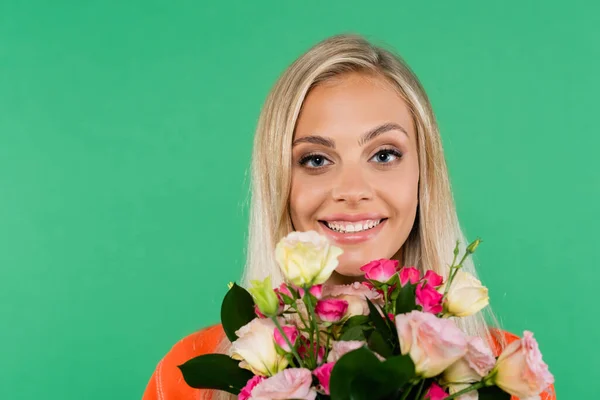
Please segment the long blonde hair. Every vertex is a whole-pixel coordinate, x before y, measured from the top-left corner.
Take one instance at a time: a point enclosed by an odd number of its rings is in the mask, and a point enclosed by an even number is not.
[[[417,266],[422,272],[431,269],[443,276],[447,277],[457,239],[461,244],[461,252],[465,249],[467,242],[458,221],[439,130],[428,98],[418,79],[401,57],[392,51],[371,43],[359,35],[345,34],[327,38],[311,48],[285,70],[269,94],[260,115],[254,141],[252,164],[251,198],[246,265],[242,283],[247,286],[250,280],[271,276],[273,283],[278,285],[283,278],[273,256],[276,243],[293,230],[289,210],[289,198],[291,182],[291,146],[296,122],[305,98],[310,90],[324,81],[349,72],[356,72],[380,76],[390,82],[407,104],[413,115],[417,136],[420,177],[418,210],[415,224],[404,245],[400,265]],[[481,314],[455,321],[465,333],[483,337],[491,346],[489,326],[498,324],[488,306],[488,324]],[[474,263],[469,259],[463,264],[465,270],[475,275]],[[230,342],[225,338],[218,351],[226,352]],[[232,398],[221,392],[216,398]]]

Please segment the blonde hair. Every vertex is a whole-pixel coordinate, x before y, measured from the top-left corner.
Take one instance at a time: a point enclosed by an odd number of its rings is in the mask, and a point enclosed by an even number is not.
[[[274,249],[277,242],[293,230],[289,209],[289,197],[291,182],[291,146],[297,119],[308,91],[321,83],[346,73],[357,72],[383,77],[394,87],[407,104],[413,116],[416,129],[420,175],[418,210],[414,226],[403,246],[400,264],[415,266],[422,271],[430,269],[447,277],[457,240],[461,243],[460,247],[463,252],[467,243],[458,220],[439,131],[430,102],[419,80],[400,56],[355,34],[343,34],[327,38],[314,46],[301,56],[282,74],[269,94],[260,115],[255,135],[252,159],[251,199],[246,266],[242,283],[247,286],[250,280],[271,276],[273,283],[278,285],[283,278],[274,258]],[[457,323],[466,334],[483,337],[491,346],[490,330],[483,315],[479,314],[471,317],[458,319]],[[464,269],[475,275],[474,263],[469,258],[464,264]],[[487,310],[490,325],[498,325],[488,306]],[[226,352],[230,342],[225,338],[218,351]],[[223,391],[213,398],[232,398]],[[502,337],[497,337],[498,342],[502,343]]]

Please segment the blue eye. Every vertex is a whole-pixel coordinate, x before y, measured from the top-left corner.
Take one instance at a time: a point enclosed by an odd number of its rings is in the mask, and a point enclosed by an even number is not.
[[[392,149],[383,149],[378,152],[374,155],[372,159],[375,159],[375,162],[378,163],[386,164],[395,161],[403,156],[402,155],[402,154],[396,150]]]
[[[325,162],[330,162],[327,158],[322,155],[318,154],[309,154],[305,156],[298,162],[298,163],[303,166],[309,165],[307,166],[310,168],[321,168],[325,166],[326,166]]]

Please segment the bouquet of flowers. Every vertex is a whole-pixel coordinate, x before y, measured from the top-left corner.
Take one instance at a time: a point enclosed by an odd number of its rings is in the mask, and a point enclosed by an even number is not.
[[[470,243],[460,261],[458,242],[454,252],[454,258],[447,281],[431,270],[423,275],[413,267],[398,267],[398,260],[377,259],[363,266],[365,280],[348,285],[324,285],[335,269],[343,250],[332,245],[315,231],[291,233],[276,245],[276,258],[286,281],[273,290],[269,276],[263,281],[253,281],[249,291],[231,283],[222,305],[221,316],[224,331],[232,343],[230,355],[208,354],[195,357],[179,367],[187,384],[196,388],[211,388],[236,394],[242,400],[290,399],[376,400],[381,399],[417,400],[462,399],[501,400],[516,396],[520,399],[537,399],[554,381],[542,357],[532,333],[525,331],[522,338],[513,342],[496,358],[481,337],[470,337],[457,327],[455,320],[478,312],[488,304],[488,292],[475,277],[461,269],[464,262],[476,249],[481,240]]]

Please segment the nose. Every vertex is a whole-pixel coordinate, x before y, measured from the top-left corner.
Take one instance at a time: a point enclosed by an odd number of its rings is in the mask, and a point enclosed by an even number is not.
[[[356,204],[362,201],[373,199],[373,189],[363,170],[358,166],[346,166],[340,169],[332,187],[332,196],[335,202],[346,202],[352,204]]]

